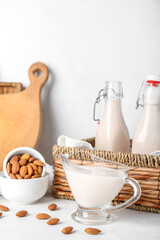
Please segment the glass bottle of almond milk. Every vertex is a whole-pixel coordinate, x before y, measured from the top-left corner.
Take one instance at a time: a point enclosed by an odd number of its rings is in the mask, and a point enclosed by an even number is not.
[[[145,154],[151,154],[153,151],[160,150],[160,81],[157,81],[159,76],[148,76],[148,79],[154,79],[150,80],[144,81],[141,87],[137,100],[137,104],[136,108],[140,106],[144,106],[144,107],[141,118],[133,138],[132,149],[132,153]],[[141,102],[142,99],[142,104]],[[160,76],[159,79],[160,80]]]
[[[105,84],[105,88],[100,91],[95,103],[94,108],[94,115],[93,117],[95,121],[100,121],[100,123],[97,130],[95,140],[95,149],[100,150],[112,151],[119,152],[129,152],[129,135],[122,113],[121,104],[121,100],[123,96],[122,83],[118,81],[107,81]],[[105,105],[104,112],[103,116],[101,120],[95,118],[95,112],[96,104],[100,102],[101,98],[105,98]]]

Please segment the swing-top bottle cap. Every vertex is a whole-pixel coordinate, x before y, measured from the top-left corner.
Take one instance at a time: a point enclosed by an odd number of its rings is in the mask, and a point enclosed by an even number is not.
[[[149,87],[150,86],[158,87],[160,83],[160,75],[147,75],[147,79],[146,79]]]

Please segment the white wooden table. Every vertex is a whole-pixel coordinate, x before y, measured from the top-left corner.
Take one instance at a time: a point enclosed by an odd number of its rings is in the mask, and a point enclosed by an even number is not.
[[[98,235],[89,235],[84,232],[86,226],[79,224],[75,222],[71,219],[71,214],[76,208],[76,202],[67,200],[54,199],[52,195],[49,194],[36,203],[31,205],[16,205],[11,203],[7,201],[0,195],[0,203],[9,207],[11,211],[4,212],[2,217],[0,219],[0,240],[60,240],[64,239],[77,240],[88,240],[92,239],[109,240],[160,240],[160,214],[134,211],[129,209],[123,210],[113,214],[113,220],[109,225],[96,226],[103,232]],[[46,224],[46,220],[39,220],[35,218],[36,214],[43,212],[50,214],[52,218],[53,217],[58,217],[61,221],[56,225],[50,226]],[[72,234],[66,235],[62,234],[61,231],[65,226],[71,226],[75,229]],[[29,215],[23,218],[19,218],[15,216],[15,213],[20,210],[27,210],[29,213]],[[55,211],[49,211],[47,206],[51,203],[56,203],[59,208]]]

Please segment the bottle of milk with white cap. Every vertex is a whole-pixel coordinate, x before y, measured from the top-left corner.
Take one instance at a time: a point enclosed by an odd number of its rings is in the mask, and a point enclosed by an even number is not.
[[[132,153],[145,154],[151,154],[153,151],[160,150],[160,76],[156,75],[148,75],[146,80],[142,83],[137,100],[136,109],[140,106],[144,107],[141,118],[133,138],[132,149]]]

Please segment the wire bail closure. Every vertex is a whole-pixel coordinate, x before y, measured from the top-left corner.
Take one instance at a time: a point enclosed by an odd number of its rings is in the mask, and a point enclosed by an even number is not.
[[[144,80],[141,85],[137,98],[136,103],[136,107],[134,108],[138,109],[139,106],[144,107],[144,104],[139,102],[141,101],[141,100],[143,96],[142,91],[143,90],[144,91],[145,84],[145,80]]]
[[[104,89],[101,89],[98,94],[98,98],[97,96],[96,100],[94,104],[93,115],[93,120],[96,121],[100,122],[100,119],[95,117],[96,111],[96,104],[99,104],[103,96],[103,98],[105,98],[107,94],[105,92],[104,94]]]

